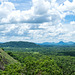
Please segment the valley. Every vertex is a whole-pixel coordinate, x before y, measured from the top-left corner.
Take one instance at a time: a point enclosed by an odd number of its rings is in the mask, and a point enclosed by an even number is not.
[[[8,45],[7,43],[5,46],[5,47],[0,48],[0,75],[75,75],[75,46],[54,46],[54,45],[50,47],[43,46],[34,44],[32,42],[32,45],[37,45],[33,47],[30,47],[31,43],[29,41],[27,46],[29,47],[22,47],[22,44],[20,43],[23,43],[25,46],[26,42],[25,44],[22,42],[19,42],[18,45],[16,43],[12,45],[13,44],[10,44],[9,42],[9,46],[6,47],[6,45]]]

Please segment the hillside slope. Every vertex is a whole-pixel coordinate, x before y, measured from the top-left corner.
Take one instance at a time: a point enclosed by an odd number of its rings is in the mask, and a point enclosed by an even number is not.
[[[14,59],[4,51],[1,49],[0,50],[0,69],[3,70],[5,69],[5,65],[8,64],[20,63],[18,61]]]
[[[30,42],[17,41],[10,41],[12,42],[0,43],[0,47],[19,47],[22,48],[20,47],[29,48],[40,47],[40,46],[34,43]]]

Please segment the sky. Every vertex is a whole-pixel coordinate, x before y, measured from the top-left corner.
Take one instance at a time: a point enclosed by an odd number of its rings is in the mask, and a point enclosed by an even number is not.
[[[26,41],[39,43],[46,42],[57,42],[62,41],[67,42],[71,41],[75,42],[75,0],[0,0],[0,42],[15,41]]]

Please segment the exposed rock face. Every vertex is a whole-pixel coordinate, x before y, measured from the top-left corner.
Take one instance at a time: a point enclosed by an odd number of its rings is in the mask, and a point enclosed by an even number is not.
[[[0,68],[1,70],[5,70],[4,64],[1,62],[0,63]]]
[[[5,52],[4,50],[0,48],[0,70],[5,70],[5,65],[9,64],[20,63],[16,60],[12,58],[14,57],[12,57]]]
[[[0,68],[1,70],[5,70],[4,64],[7,64],[8,63],[6,59],[5,58],[1,56],[1,53],[0,56]]]

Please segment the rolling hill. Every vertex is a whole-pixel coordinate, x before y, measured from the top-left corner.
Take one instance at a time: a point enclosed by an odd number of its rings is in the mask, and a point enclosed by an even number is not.
[[[21,47],[19,48],[23,47],[26,48],[32,48],[39,47],[41,46],[31,42],[29,42],[17,41],[12,41],[10,42],[0,43],[0,47]]]

